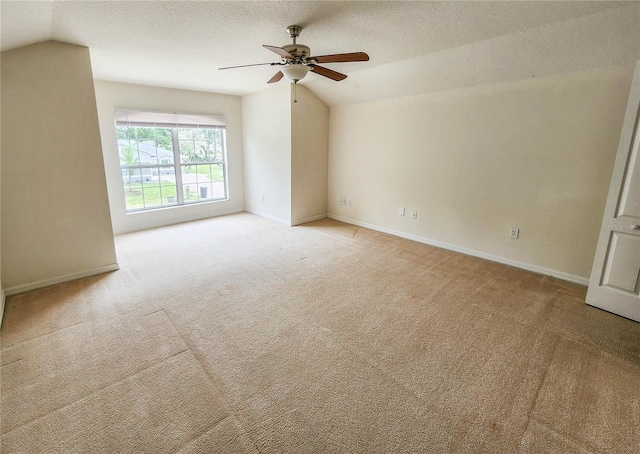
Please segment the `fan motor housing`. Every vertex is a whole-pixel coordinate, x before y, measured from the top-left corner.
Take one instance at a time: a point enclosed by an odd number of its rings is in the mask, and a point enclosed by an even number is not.
[[[288,44],[281,47],[298,59],[307,59],[310,55],[310,49],[308,46],[300,44]]]

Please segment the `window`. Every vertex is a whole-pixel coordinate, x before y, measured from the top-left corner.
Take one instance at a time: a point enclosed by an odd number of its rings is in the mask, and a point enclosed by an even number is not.
[[[129,212],[228,199],[226,172],[226,134],[224,117],[183,115],[124,111],[116,111],[116,132],[126,209]]]

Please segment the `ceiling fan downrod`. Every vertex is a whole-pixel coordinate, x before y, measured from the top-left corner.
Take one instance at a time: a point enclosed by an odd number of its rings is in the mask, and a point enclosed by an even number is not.
[[[294,46],[296,43],[297,45],[296,40],[298,36],[299,36],[302,29],[303,28],[297,25],[291,25],[286,28],[289,35],[292,38]]]

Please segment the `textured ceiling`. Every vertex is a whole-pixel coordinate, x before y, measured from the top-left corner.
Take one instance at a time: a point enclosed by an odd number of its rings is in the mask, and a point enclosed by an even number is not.
[[[282,45],[291,42],[285,31],[286,25],[297,24],[304,28],[298,41],[309,46],[315,55],[366,50],[371,59],[365,63],[329,64],[325,66],[350,75],[345,81],[337,83],[311,73],[302,81],[330,105],[417,94],[625,64],[640,58],[640,2],[538,2],[332,2],[318,1],[270,2],[94,1],[52,2],[1,1],[1,43],[3,51],[24,45],[51,39],[87,46],[90,50],[95,78],[100,79],[241,95],[267,89],[266,82],[276,70],[268,66],[219,71],[217,67],[277,61],[276,55],[262,48],[261,44]]]

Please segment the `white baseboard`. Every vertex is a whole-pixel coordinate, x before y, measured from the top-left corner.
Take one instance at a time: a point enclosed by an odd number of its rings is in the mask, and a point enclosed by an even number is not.
[[[327,218],[327,214],[326,213],[324,214],[318,215],[298,220],[294,221],[291,222],[291,226],[294,226],[314,221],[322,219]]]
[[[535,265],[517,261],[474,250],[435,240],[362,222],[337,215],[329,213],[326,217],[358,226],[385,233],[440,248],[480,258],[534,272],[540,274],[551,276],[566,281],[587,286],[590,278],[571,274]]]
[[[310,222],[321,219],[327,218],[327,213],[297,220],[292,220],[290,221],[270,215],[270,214],[258,211],[254,211],[244,210],[247,212],[276,222],[290,226],[294,226]]]
[[[270,215],[270,214],[258,211],[252,211],[245,209],[246,212],[277,222],[289,226],[291,225],[291,221],[287,220]]]
[[[38,281],[31,283],[23,284],[10,287],[4,289],[4,293],[9,296],[58,284],[94,276],[110,272],[119,270],[119,267],[117,263],[101,266],[90,270],[78,272],[43,280]]]
[[[143,222],[139,220],[136,221],[135,225],[132,225],[113,227],[114,236],[115,235],[162,227],[195,221],[233,214],[244,212],[244,209],[233,208],[228,210],[223,210],[214,214],[208,213],[201,214],[196,216],[192,215],[185,217],[180,216],[176,218],[169,218],[160,220],[156,219],[147,222]],[[144,211],[129,213],[128,216],[143,216],[152,212],[165,212],[174,208],[162,208],[155,210]],[[217,203],[215,202],[204,202],[207,203]],[[141,217],[137,219],[143,219]]]
[[[6,296],[4,291],[0,286],[0,326],[1,328],[4,313],[5,303]]]

